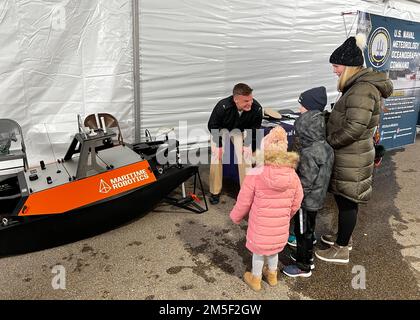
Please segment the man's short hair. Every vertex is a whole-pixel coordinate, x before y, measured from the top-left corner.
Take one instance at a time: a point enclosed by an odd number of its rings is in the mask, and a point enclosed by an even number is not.
[[[233,89],[233,95],[239,95],[248,96],[252,94],[253,89],[251,88],[246,84],[243,83],[239,83],[235,85]]]

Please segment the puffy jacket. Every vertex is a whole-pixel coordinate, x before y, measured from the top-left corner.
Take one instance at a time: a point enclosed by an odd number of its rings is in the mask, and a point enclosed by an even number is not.
[[[375,128],[378,124],[380,116],[380,107],[382,98],[387,98],[392,94],[393,88],[392,82],[388,79],[385,73],[377,72],[369,68],[362,70],[349,79],[345,85],[342,96],[335,104],[327,124],[327,140],[334,149],[335,153],[335,160],[329,190],[334,194],[340,195],[358,203],[365,203],[370,199],[372,190],[372,180],[375,152],[373,144],[373,136]]]
[[[231,220],[238,225],[242,219],[249,214],[246,246],[251,252],[262,255],[271,255],[282,251],[287,242],[289,234],[289,228],[290,220],[299,208],[303,197],[302,187],[299,179],[295,171],[298,161],[299,156],[293,152],[282,152],[272,153],[265,151],[265,155],[266,161],[264,166],[252,169],[245,178],[238,196],[236,204],[230,214]]]
[[[326,142],[326,126],[323,113],[316,111],[309,111],[302,114],[295,122],[295,129],[299,142],[299,151],[300,159],[297,171],[302,184],[304,195],[301,208],[311,211],[317,211],[323,207],[329,183],[334,161],[334,151],[330,145]]]

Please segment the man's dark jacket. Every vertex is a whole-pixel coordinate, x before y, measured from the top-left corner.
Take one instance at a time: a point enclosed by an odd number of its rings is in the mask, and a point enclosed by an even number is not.
[[[258,101],[254,99],[250,111],[243,111],[240,117],[232,95],[226,98],[219,101],[216,105],[211,114],[208,124],[208,128],[212,135],[212,139],[216,146],[220,147],[222,142],[222,138],[219,131],[222,129],[226,129],[231,132],[234,129],[238,129],[242,132],[246,129],[251,129],[251,131],[247,133],[247,137],[252,131],[252,149],[255,150],[256,146],[256,129],[260,128],[262,120],[262,108]],[[249,138],[245,138],[244,146],[249,146],[251,142]],[[218,129],[217,134],[213,131]]]

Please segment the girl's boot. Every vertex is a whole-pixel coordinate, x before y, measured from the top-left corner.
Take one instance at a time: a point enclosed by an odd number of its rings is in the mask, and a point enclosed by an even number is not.
[[[261,289],[261,277],[258,277],[254,276],[251,272],[245,272],[244,276],[244,280],[248,285],[249,287],[255,291],[260,291]]]

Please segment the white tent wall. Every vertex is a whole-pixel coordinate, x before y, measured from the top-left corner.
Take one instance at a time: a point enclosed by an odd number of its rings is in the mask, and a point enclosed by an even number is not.
[[[112,113],[118,118],[126,136],[131,137],[134,132],[133,103],[131,5],[130,1],[107,0],[67,1],[0,1],[0,118],[11,118],[19,122],[23,129],[30,165],[43,159],[47,163],[63,157],[70,141],[77,130],[77,114],[85,116],[91,113],[102,112]],[[49,143],[49,138],[53,146],[53,150]]]
[[[330,103],[337,99],[336,78],[328,61],[332,51],[345,40],[345,28],[341,12],[356,12],[357,10],[420,21],[420,6],[414,3],[393,1],[386,3],[382,1],[300,0],[290,2],[278,0],[263,1],[245,0],[171,0],[141,0],[139,17],[140,23],[140,55],[141,67],[140,80],[142,129],[148,128],[153,133],[159,132],[160,127],[175,128],[181,143],[185,143],[188,130],[188,144],[208,145],[207,121],[213,108],[219,99],[230,95],[234,84],[240,82],[248,83],[254,90],[254,97],[265,107],[297,109],[297,96],[303,91],[315,86],[326,85]],[[347,32],[357,30],[356,15],[345,15]]]
[[[147,127],[154,135],[161,127],[178,129],[180,120],[185,122],[180,127],[185,129],[187,123],[190,143],[196,140],[206,146],[209,137],[205,127],[211,110],[219,99],[229,95],[234,84],[238,82],[248,82],[254,89],[255,98],[264,106],[277,109],[297,107],[297,97],[302,91],[314,86],[327,86],[330,103],[337,97],[335,77],[328,62],[329,54],[346,38],[341,12],[361,10],[406,19],[420,21],[420,6],[412,2],[393,1],[297,0],[292,3],[279,0],[264,1],[238,0],[139,0],[140,84],[140,110],[135,110],[133,77],[132,22],[132,0],[84,0],[46,1],[0,0],[0,118],[11,118],[18,121],[23,127],[30,165],[42,160],[49,162],[62,157],[77,127],[76,116],[99,112],[110,112],[118,118],[126,141],[133,142],[135,135],[135,113],[140,112],[142,135]],[[345,16],[349,30],[355,16]],[[50,139],[53,146],[54,156],[49,143]],[[178,136],[184,142],[186,137]]]

